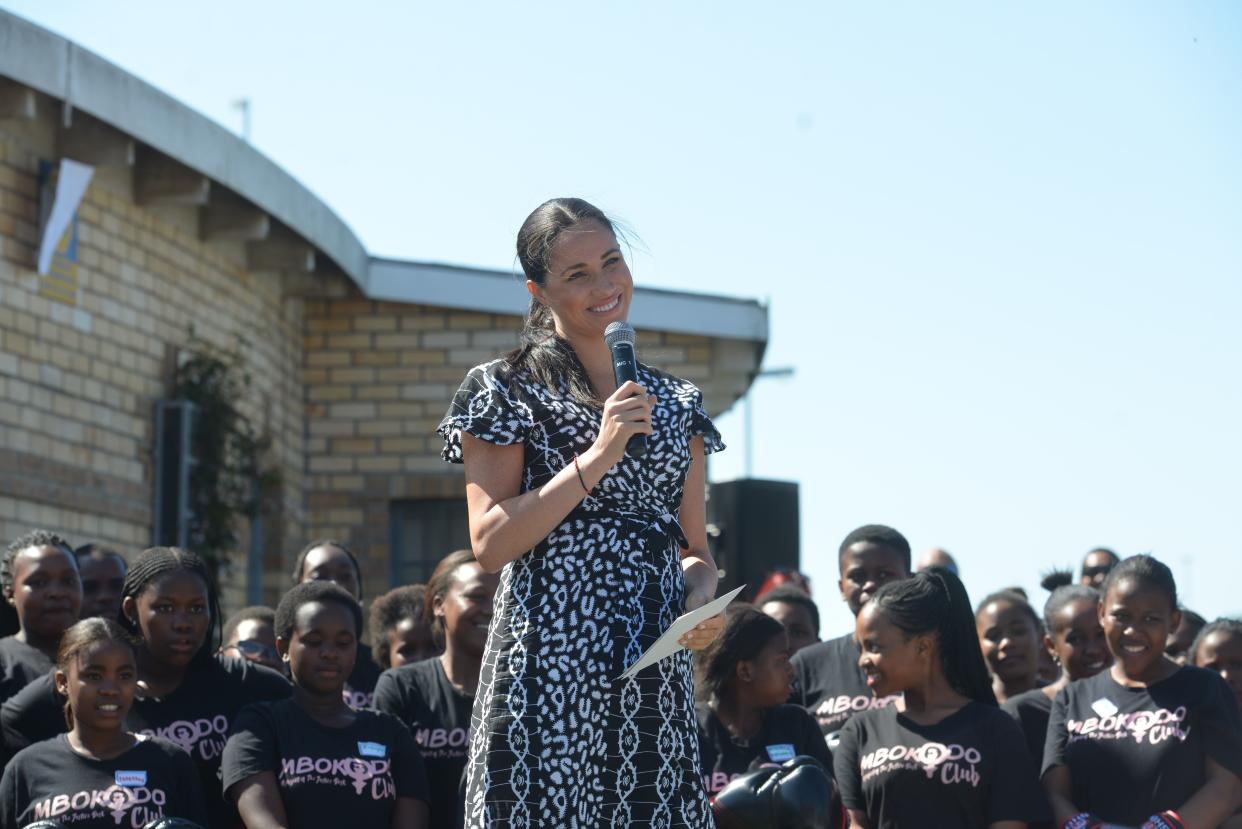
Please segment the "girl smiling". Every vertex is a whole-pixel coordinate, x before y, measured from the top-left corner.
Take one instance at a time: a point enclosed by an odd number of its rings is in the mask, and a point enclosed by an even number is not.
[[[1176,586],[1170,568],[1148,555],[1128,557],[1109,573],[1098,613],[1114,663],[1110,669],[1070,685],[1057,694],[1049,724],[1042,775],[1057,819],[1073,829],[1116,823],[1148,829],[1213,829],[1231,814],[1242,786],[1242,727],[1232,693],[1217,673],[1179,664],[1165,654],[1166,640],[1179,621]]]
[[[194,762],[180,747],[164,739],[133,733],[122,725],[133,703],[137,684],[137,665],[131,640],[116,623],[96,617],[78,622],[64,634],[54,675],[56,687],[66,699],[65,715],[71,731],[22,750],[6,768],[0,787],[0,828],[13,829],[47,817],[77,829],[102,829],[122,824],[140,827],[157,818],[180,817],[206,826],[206,815]]]

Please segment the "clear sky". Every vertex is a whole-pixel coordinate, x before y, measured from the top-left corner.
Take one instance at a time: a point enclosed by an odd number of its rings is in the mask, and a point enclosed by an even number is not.
[[[1127,554],[1150,550],[1174,566],[1187,603],[1209,616],[1237,611],[1242,540],[1242,6],[1234,2],[766,4],[724,2],[530,3],[233,2],[0,0],[4,7],[94,50],[229,127],[240,128],[234,98],[252,99],[254,143],[333,206],[376,254],[510,269],[515,229],[536,204],[556,195],[582,195],[626,221],[643,240],[633,265],[640,284],[755,297],[770,303],[771,339],[765,365],[795,367],[792,380],[761,380],[753,393],[755,474],[801,482],[804,565],[815,581],[829,636],[850,622],[835,594],[837,544],[857,524],[889,522],[919,549],[943,545],[957,556],[973,596],[1017,582],[1043,603],[1037,573],[1103,543]],[[741,475],[744,434],[739,410],[718,420],[731,449],[712,461],[716,481]]]

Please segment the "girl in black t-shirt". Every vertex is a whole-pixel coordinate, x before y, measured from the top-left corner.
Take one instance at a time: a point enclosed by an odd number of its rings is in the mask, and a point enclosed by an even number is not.
[[[388,670],[380,678],[375,691],[375,710],[393,714],[411,729],[425,762],[431,795],[429,826],[439,829],[460,825],[464,791],[460,790],[469,748],[471,714],[500,576],[483,570],[470,550],[458,550],[441,561],[428,581],[425,619],[445,644],[444,655]]]
[[[0,560],[0,582],[5,603],[15,611],[19,629],[15,634],[0,639],[0,703],[8,699],[26,685],[51,671],[55,661],[60,638],[64,631],[78,619],[82,598],[82,591],[77,561],[71,548],[65,540],[50,532],[37,530],[20,537],[9,544]]]
[[[115,622],[91,617],[74,625],[63,636],[55,672],[55,686],[68,701],[63,710],[71,731],[22,750],[6,767],[0,787],[0,829],[15,829],[47,818],[74,829],[102,829],[119,825],[140,827],[160,818],[182,818],[206,827],[207,818],[195,764],[182,748],[166,740],[130,732],[124,725],[137,689],[137,665],[131,640]]]
[[[1206,829],[1218,826],[1236,807],[1235,798],[1242,794],[1242,726],[1233,696],[1219,675],[1193,666],[1180,666],[1164,653],[1168,634],[1179,623],[1176,586],[1170,569],[1152,557],[1143,555],[1125,559],[1107,576],[1099,615],[1114,662],[1111,669],[1071,684],[1057,695],[1049,724],[1043,776],[1057,819],[1073,829],[1116,823],[1148,829]]]
[[[341,542],[329,539],[318,539],[308,543],[297,556],[293,573],[294,585],[312,581],[327,581],[337,584],[361,604],[363,600],[361,569],[355,554]],[[357,645],[357,658],[343,691],[345,701],[355,709],[372,708],[373,693],[381,671],[373,656],[372,648],[359,641]]]
[[[985,661],[994,678],[993,689],[998,702],[1002,703],[1015,696],[1035,689],[1040,686],[1039,672],[1042,626],[1035,611],[1023,596],[1015,592],[1006,590],[987,596],[978,606],[975,617],[977,634]]]
[[[735,605],[728,610],[724,631],[697,659],[698,687],[706,700],[696,706],[703,779],[708,792],[714,796],[737,777],[752,770],[752,765],[771,763],[780,764],[799,755],[809,755],[820,762],[830,777],[832,760],[817,723],[803,707],[784,703],[789,697],[793,679],[787,632],[780,622],[748,605]]]
[[[860,713],[845,723],[834,759],[837,783],[853,826],[869,829],[933,826],[943,829],[1018,829],[1049,818],[1048,808],[1018,726],[998,708],[965,589],[954,574],[934,566],[909,579],[884,585],[858,615],[857,635],[863,649],[860,664],[876,695],[902,693],[902,700],[887,708]]]
[[[291,699],[249,706],[239,716],[224,752],[223,781],[226,794],[236,805],[247,829],[277,829],[281,827],[365,827],[377,829],[423,829],[427,824],[427,782],[419,752],[409,731],[392,715],[350,708],[342,693],[357,654],[357,635],[362,626],[362,612],[353,597],[333,583],[311,582],[293,587],[280,602],[276,614],[277,645],[295,683]]]
[[[431,658],[442,653],[441,637],[437,638],[430,623],[426,619],[425,607],[427,588],[422,583],[397,587],[375,599],[370,610],[369,627],[373,658],[382,671]]]
[[[1016,719],[1023,731],[1034,761],[1038,766],[1042,762],[1049,718],[1055,695],[1072,681],[1091,677],[1108,667],[1112,660],[1098,616],[1099,593],[1093,588],[1072,583],[1072,574],[1066,571],[1056,571],[1044,579],[1043,586],[1053,591],[1044,606],[1044,646],[1060,669],[1060,678],[1050,685],[1020,694],[1006,701],[1001,709]]]
[[[1199,633],[1190,649],[1190,664],[1217,672],[1225,680],[1242,712],[1242,621],[1229,618],[1220,618],[1206,625]]]

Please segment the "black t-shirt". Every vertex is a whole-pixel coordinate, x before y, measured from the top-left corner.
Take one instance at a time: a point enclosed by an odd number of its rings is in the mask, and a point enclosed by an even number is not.
[[[52,660],[41,651],[19,640],[14,635],[0,639],[0,702],[5,701],[33,681],[52,672],[54,666]]]
[[[468,758],[473,697],[460,692],[450,683],[438,656],[385,671],[375,687],[374,706],[376,710],[394,715],[409,728],[420,750],[426,769],[431,796],[429,826],[434,829],[459,825],[459,784]]]
[[[50,819],[75,829],[112,829],[117,826],[140,827],[159,817],[180,817],[207,826],[207,818],[197,771],[192,760],[182,749],[163,739],[142,737],[131,749],[110,760],[90,760],[74,752],[64,734],[22,750],[6,767],[0,787],[0,829],[16,829],[36,821]]]
[[[865,676],[858,664],[861,652],[852,633],[841,637],[806,647],[795,653],[791,660],[795,671],[794,690],[789,701],[803,707],[813,715],[830,745],[836,744],[834,734],[853,716],[859,712],[886,707],[898,699],[899,695],[876,698],[866,684]]]
[[[971,702],[958,711],[931,726],[914,723],[893,707],[863,713],[851,718],[842,729],[834,758],[836,780],[845,808],[865,812],[873,829],[934,825],[940,829],[984,829],[992,823],[1005,820],[1032,822],[1051,820],[1051,814],[1019,728],[1008,715],[989,705]]]
[[[53,737],[67,730],[63,707],[66,700],[55,692],[52,673],[48,673],[36,679],[6,701],[0,709],[0,723],[3,733],[3,742],[6,755],[11,755],[33,744]]]
[[[212,827],[231,825],[236,811],[223,799],[220,778],[221,758],[232,724],[240,710],[250,703],[287,698],[292,694],[292,685],[277,672],[240,658],[217,656],[190,669],[177,689],[164,697],[136,699],[125,724],[133,730],[167,739],[186,750],[198,766]]]
[[[359,641],[354,666],[344,688],[343,694],[346,704],[357,710],[373,708],[373,694],[381,672],[378,665],[374,660],[371,648]]]
[[[742,742],[733,736],[708,704],[701,703],[696,706],[701,765],[705,787],[710,795],[715,795],[737,777],[751,770],[751,764],[757,760],[761,763],[781,763],[799,755],[808,755],[820,761],[828,775],[832,775],[832,756],[814,719],[801,706],[785,704],[766,710],[759,734]]]
[[[1001,707],[1003,711],[1013,717],[1022,730],[1033,760],[1037,766],[1042,763],[1049,719],[1053,703],[1052,699],[1040,689],[1035,689],[1008,699]]]
[[[1066,765],[1070,772],[1075,806],[1111,823],[1136,825],[1162,810],[1178,810],[1205,782],[1205,757],[1210,757],[1236,775],[1242,776],[1242,729],[1236,702],[1223,679],[1214,672],[1187,665],[1168,678],[1145,688],[1128,688],[1114,681],[1109,670],[1071,684],[1057,695],[1051,714],[1043,763],[1044,772],[1055,765]]]
[[[427,781],[422,761],[410,732],[393,716],[372,711],[357,711],[355,721],[346,728],[331,728],[315,720],[291,699],[249,706],[238,717],[224,754],[223,777],[225,792],[255,774],[268,771],[275,774],[288,820],[291,827],[389,827],[397,796],[428,801]]]

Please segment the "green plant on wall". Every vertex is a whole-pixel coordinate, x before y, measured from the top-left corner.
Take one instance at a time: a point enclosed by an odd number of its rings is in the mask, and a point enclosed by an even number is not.
[[[175,374],[173,396],[194,403],[197,410],[190,443],[194,462],[190,472],[190,519],[188,533],[188,546],[206,559],[215,571],[228,564],[232,552],[237,550],[239,521],[256,517],[260,508],[261,494],[280,482],[277,472],[261,464],[271,440],[260,434],[240,408],[251,387],[251,378],[245,366],[246,341],[239,337],[233,349],[222,349],[197,337],[191,329],[189,342]]]

